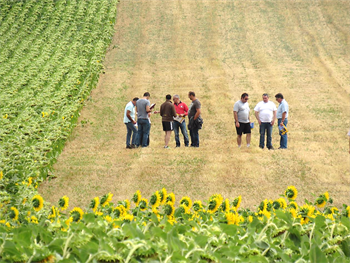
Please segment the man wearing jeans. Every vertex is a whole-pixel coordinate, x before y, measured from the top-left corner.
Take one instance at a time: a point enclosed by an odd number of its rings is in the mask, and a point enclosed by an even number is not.
[[[288,120],[289,105],[288,104],[284,99],[283,95],[280,93],[279,93],[274,96],[279,104],[277,111],[278,126],[280,127],[286,126],[287,126]],[[280,140],[280,145],[279,149],[287,149],[287,134],[286,132],[283,136],[281,133],[281,130],[279,133],[281,137]]]
[[[127,130],[126,141],[126,148],[130,149],[135,148],[136,141],[137,137],[137,130],[135,126],[136,123],[135,118],[135,109],[136,103],[138,100],[138,98],[135,98],[127,104],[125,108],[124,115],[124,122],[126,126]],[[131,135],[132,133],[132,142],[130,145],[130,141]]]
[[[195,122],[201,115],[201,104],[197,98],[196,97],[194,92],[190,91],[188,96],[189,98],[192,102],[190,106],[188,114],[189,122],[189,128],[191,140],[191,147],[199,147],[199,137],[198,130],[199,130]]]
[[[147,142],[150,130],[150,124],[148,118],[148,113],[150,113],[151,112],[149,99],[151,95],[148,92],[144,93],[143,98],[138,100],[136,104],[138,115],[137,126],[138,124],[138,137],[136,145],[137,147],[140,146],[140,143],[142,139],[142,147],[146,147],[148,146]]]
[[[179,131],[179,127],[180,128],[184,138],[184,142],[186,148],[189,146],[189,140],[187,131],[186,126],[185,118],[188,114],[188,108],[186,104],[181,101],[180,100],[179,95],[173,95],[173,100],[177,116],[177,120],[176,118],[173,123],[175,135],[176,147],[180,147]]]
[[[257,118],[260,128],[260,140],[259,147],[263,149],[265,145],[265,133],[267,133],[267,141],[266,145],[269,150],[273,150],[274,149],[272,145],[272,128],[274,124],[276,117],[276,113],[277,109],[274,103],[270,101],[269,102],[269,98],[268,94],[265,93],[262,95],[263,101],[259,102],[254,109],[256,118]]]

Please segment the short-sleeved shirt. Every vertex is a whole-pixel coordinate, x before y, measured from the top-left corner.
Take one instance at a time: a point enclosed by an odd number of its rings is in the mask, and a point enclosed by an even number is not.
[[[127,116],[127,112],[129,109],[130,113],[130,117],[134,120],[135,120],[135,107],[131,100],[129,103],[128,102],[125,108],[124,115],[124,123],[128,123],[131,122]]]
[[[240,99],[239,101],[238,101],[234,104],[233,111],[237,112],[238,120],[238,122],[243,123],[249,123],[249,114],[250,110],[248,102],[243,103]]]
[[[259,120],[262,122],[271,122],[273,119],[273,112],[277,110],[277,109],[274,103],[270,101],[266,102],[262,101],[258,103],[254,109],[254,111],[259,112]]]
[[[287,102],[283,99],[279,105],[277,111],[277,119],[281,119],[282,117],[282,115],[285,111],[286,113],[285,119],[286,118],[288,118],[289,106]]]
[[[149,100],[145,99],[139,99],[136,103],[136,105],[138,113],[138,119],[148,119],[148,114],[146,110],[146,106],[150,106],[150,104]]]
[[[188,114],[188,118],[191,119],[191,117],[194,117],[197,111],[197,109],[200,109],[201,108],[201,104],[197,98],[196,100],[194,100],[191,104],[189,108]]]

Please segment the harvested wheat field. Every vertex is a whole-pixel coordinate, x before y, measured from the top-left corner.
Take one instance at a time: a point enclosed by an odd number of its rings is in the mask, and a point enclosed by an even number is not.
[[[350,74],[349,66],[350,22],[350,6],[348,1],[232,1],[157,0],[147,1],[121,0],[118,7],[114,38],[104,61],[105,70],[81,113],[79,123],[54,167],[55,178],[42,183],[39,190],[46,200],[56,203],[64,194],[70,197],[70,206],[87,206],[93,197],[112,192],[114,201],[130,198],[137,189],[146,197],[164,187],[179,198],[184,195],[203,200],[216,192],[231,199],[241,194],[243,207],[252,207],[264,199],[277,199],[289,185],[294,185],[299,191],[298,200],[313,200],[327,190],[337,206],[349,202],[350,194],[349,154],[348,149]],[[124,107],[134,97],[141,97],[146,90],[151,93],[151,103],[156,103],[157,111],[167,94],[179,94],[182,101],[189,105],[188,92],[193,90],[202,104],[203,129],[199,131],[201,148],[176,148],[173,133],[169,150],[163,148],[164,140],[160,115],[152,115],[151,142],[149,148],[125,149],[126,128],[123,122]],[[244,91],[250,94],[251,119],[257,124],[252,110],[265,92],[270,93],[270,99],[277,104],[273,95],[281,91],[290,105],[288,150],[262,150],[258,147],[259,137],[257,126],[252,131],[252,146],[247,150],[244,137],[242,150],[237,147],[233,116],[233,105]],[[273,131],[273,144],[276,149],[279,145],[279,137],[276,125]]]

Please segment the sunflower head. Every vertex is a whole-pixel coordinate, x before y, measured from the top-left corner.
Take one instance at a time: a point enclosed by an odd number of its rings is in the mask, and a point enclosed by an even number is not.
[[[280,201],[279,203],[276,199],[275,202],[274,200],[272,205],[273,209],[277,210],[277,209],[281,208],[281,206]]]
[[[141,199],[141,193],[138,189],[133,196],[132,200],[136,205],[137,207]]]
[[[73,222],[79,222],[83,217],[84,212],[83,211],[81,208],[77,207],[76,207],[72,210],[71,210],[70,214],[73,219]]]
[[[134,216],[130,214],[126,214],[123,218],[123,222],[128,223],[132,222],[134,217]]]
[[[141,211],[145,211],[147,209],[148,205],[148,200],[144,198],[142,198],[139,203],[138,207],[139,207]]]
[[[220,207],[222,211],[227,212],[230,210],[230,206],[229,199],[226,198],[222,203]]]
[[[266,198],[264,201],[262,201],[258,207],[258,211],[264,211],[268,208],[267,207],[268,202]]]
[[[174,205],[175,203],[175,197],[174,193],[171,193],[167,195],[166,201],[168,202],[169,201],[173,203]]]
[[[175,210],[175,216],[180,217],[184,214],[190,214],[190,210],[186,205],[182,204]]]
[[[101,206],[103,207],[109,204],[109,203],[112,199],[113,195],[112,193],[107,193],[109,194],[106,194],[101,197],[101,201],[100,202]]]
[[[237,196],[239,197],[236,197],[232,203],[232,205],[237,211],[238,209],[239,208],[241,203],[241,198],[242,200],[241,196]]]
[[[193,210],[196,212],[198,212],[202,210],[203,209],[202,202],[200,200],[196,200],[193,204]]]
[[[44,201],[42,197],[39,195],[35,195],[32,199],[32,203],[34,210],[38,212],[39,211],[43,208]]]
[[[293,186],[288,186],[288,187],[285,191],[285,197],[289,199],[290,200],[295,200],[297,197],[298,192],[296,188]]]
[[[127,212],[130,208],[130,201],[127,199],[123,200],[125,201],[119,202],[120,205],[124,206],[124,207]]]
[[[302,206],[301,206],[299,210],[298,217],[300,217],[302,219],[301,223],[304,224],[309,222],[309,218],[314,216],[315,207],[314,207],[310,205],[306,204]]]
[[[174,204],[172,202],[168,201],[164,206],[163,208],[164,214],[168,216],[168,217],[172,217],[173,216],[175,211]]]
[[[153,209],[153,207],[157,208],[160,204],[160,196],[159,191],[157,191],[151,196],[150,200],[150,204],[152,207]]]
[[[59,216],[59,212],[58,208],[57,208],[54,206],[53,205],[50,209],[48,217],[49,220],[50,218],[52,223],[53,222],[55,218]]]
[[[93,198],[90,202],[89,208],[93,210],[93,212],[97,212],[96,211],[99,205],[99,197],[94,197],[96,198]]]
[[[9,215],[10,219],[12,219],[14,221],[18,220],[19,211],[16,209],[18,208],[12,207],[11,206]]]
[[[208,208],[208,212],[213,214],[214,213],[217,211],[221,204],[221,201],[219,196],[215,195],[211,197],[209,201]]]
[[[288,205],[288,207],[293,209],[298,210],[298,205],[295,201],[291,201]]]
[[[163,189],[159,192],[160,196],[160,204],[163,205],[166,203],[167,197],[167,192],[165,188],[161,188]]]
[[[58,204],[61,210],[62,211],[66,210],[68,208],[69,204],[69,198],[66,196],[62,196],[64,197],[60,198]]]
[[[4,179],[3,178],[3,171],[0,171],[0,180]]]
[[[329,195],[328,192],[325,192],[325,193],[321,195],[316,199],[315,204],[317,207],[322,208],[324,207],[329,199]]]
[[[192,207],[192,203],[191,199],[187,196],[183,197],[182,198],[180,201],[180,205],[184,205],[188,207],[190,209]]]
[[[38,220],[35,216],[31,216],[30,221],[31,223],[38,224]]]

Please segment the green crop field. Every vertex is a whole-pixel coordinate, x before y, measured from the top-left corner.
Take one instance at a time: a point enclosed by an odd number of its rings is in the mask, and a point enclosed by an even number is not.
[[[2,0],[0,7],[0,262],[287,262],[350,262],[350,169],[347,131],[350,126],[350,67],[350,4],[346,1],[283,1],[149,0],[26,0],[20,1]],[[200,132],[201,147],[197,149],[183,147],[176,149],[173,136],[170,151],[163,148],[163,134],[159,115],[152,115],[151,144],[147,149],[125,149],[126,128],[122,121],[125,103],[149,90],[157,110],[167,94],[179,94],[182,101],[189,105],[187,93],[194,90],[202,104],[203,128]],[[263,93],[268,92],[273,102],[275,93],[282,92],[290,106],[288,151],[271,151],[258,149],[259,133],[253,128],[251,148],[237,148],[232,108],[243,92],[250,94],[251,119],[256,122],[253,109]],[[274,126],[273,145],[278,149],[279,135]]]

